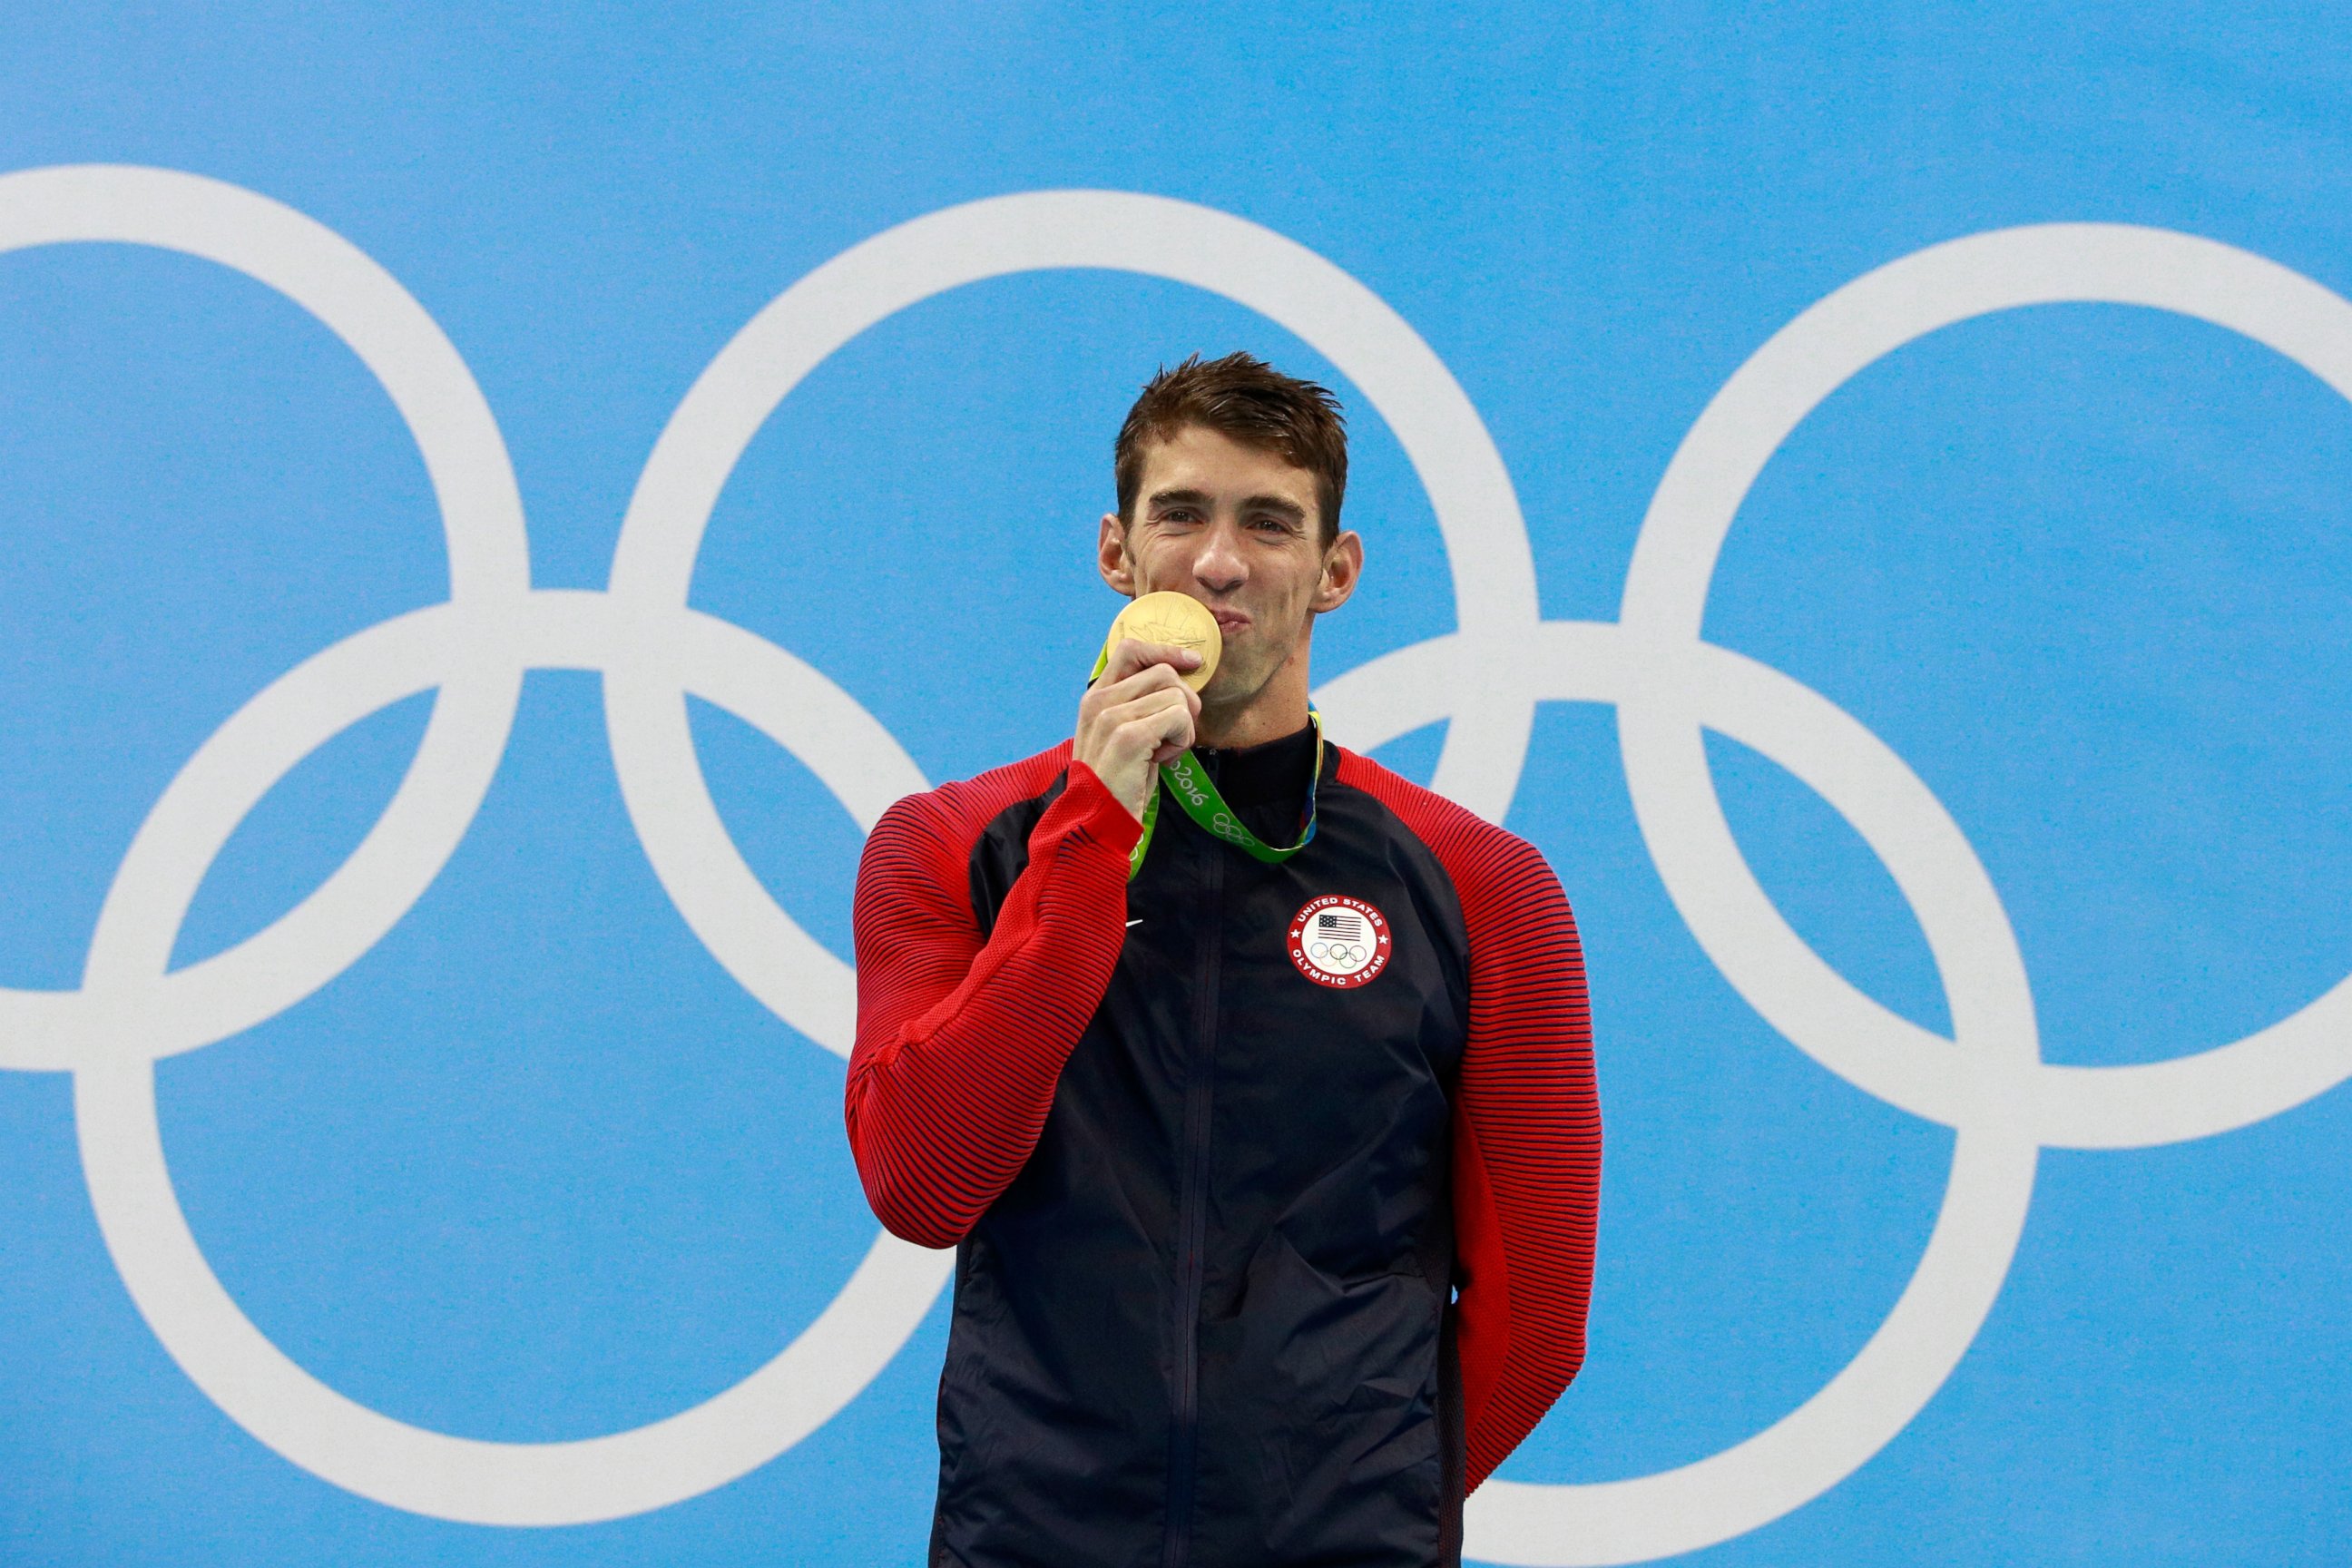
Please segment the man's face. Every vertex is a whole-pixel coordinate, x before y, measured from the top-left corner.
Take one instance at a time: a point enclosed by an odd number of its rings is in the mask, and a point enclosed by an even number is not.
[[[1234,710],[1247,704],[1280,674],[1303,687],[1313,616],[1338,607],[1350,595],[1362,560],[1360,541],[1350,531],[1322,546],[1315,476],[1275,453],[1247,447],[1204,426],[1192,426],[1146,447],[1133,519],[1123,528],[1115,513],[1103,519],[1098,562],[1107,583],[1130,595],[1171,589],[1199,600],[1214,613],[1223,637],[1222,662],[1201,695],[1207,708]]]

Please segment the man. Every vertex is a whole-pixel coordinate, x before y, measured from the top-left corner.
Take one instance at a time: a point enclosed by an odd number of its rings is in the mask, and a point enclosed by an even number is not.
[[[1180,647],[1122,640],[1079,703],[1074,740],[1030,759],[897,803],[876,826],[860,868],[854,914],[860,1009],[845,1099],[848,1133],[869,1202],[890,1231],[923,1246],[958,1247],[953,1321],[938,1402],[941,1468],[929,1562],[970,1568],[1257,1568],[1458,1563],[1461,1501],[1536,1424],[1581,1363],[1601,1140],[1579,944],[1558,880],[1528,844],[1321,737],[1308,704],[1311,630],[1356,587],[1362,542],[1338,526],[1347,471],[1344,429],[1329,393],[1242,354],[1164,371],[1144,388],[1115,445],[1118,510],[1100,520],[1098,568],[1118,593],[1181,592],[1215,614],[1223,659],[1197,696],[1180,679],[1201,657]]]

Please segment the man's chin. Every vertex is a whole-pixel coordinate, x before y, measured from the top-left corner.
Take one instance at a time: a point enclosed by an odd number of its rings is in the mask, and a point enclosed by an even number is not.
[[[1239,715],[1260,695],[1268,679],[1267,672],[1223,664],[1200,692],[1204,718],[1212,722]]]
[[[1240,681],[1230,679],[1225,669],[1221,668],[1199,691],[1205,719],[1228,716],[1238,712],[1246,707],[1255,689]]]

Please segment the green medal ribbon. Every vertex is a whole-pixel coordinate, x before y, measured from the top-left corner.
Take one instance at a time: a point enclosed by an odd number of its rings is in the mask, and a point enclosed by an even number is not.
[[[1297,842],[1282,847],[1265,844],[1231,809],[1213,781],[1189,749],[1160,768],[1143,808],[1140,837],[1129,855],[1129,881],[1139,872],[1152,838],[1163,788],[1173,795],[1179,805],[1205,831],[1267,864],[1281,864],[1304,848],[1313,839],[1316,829],[1315,797],[1323,759],[1323,736],[1319,713],[1310,704],[1309,718],[1317,736],[1315,768],[1309,782],[1306,819]]]
[[[1141,814],[1141,834],[1130,853],[1128,879],[1131,881],[1139,871],[1154,835],[1163,787],[1173,795],[1179,805],[1204,831],[1267,864],[1281,864],[1306,847],[1315,836],[1317,822],[1316,796],[1323,762],[1324,735],[1319,712],[1310,701],[1307,712],[1316,735],[1315,764],[1309,780],[1304,826],[1297,843],[1279,847],[1264,843],[1233,811],[1214,783],[1190,749],[1159,768]],[[1088,679],[1097,679],[1108,663],[1108,649]]]

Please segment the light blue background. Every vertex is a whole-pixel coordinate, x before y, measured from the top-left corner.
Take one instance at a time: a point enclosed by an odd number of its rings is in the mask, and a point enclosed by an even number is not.
[[[2352,293],[2352,57],[2325,6],[1811,7],[1775,19],[1743,5],[1256,7],[645,7],[62,6],[0,21],[0,170],[84,161],[148,163],[234,180],[320,218],[386,266],[447,331],[486,391],[517,462],[540,586],[602,586],[627,493],[664,419],[710,355],[770,297],[857,239],[955,201],[1045,186],[1107,186],[1194,199],[1279,229],[1362,279],[1428,339],[1490,426],[1525,505],[1548,616],[1611,619],[1648,493],[1706,399],[1781,323],[1855,275],[1936,240],[2021,222],[2091,219],[2160,225],[2241,245]],[[1707,633],[1818,688],[1884,737],[1943,800],[1990,869],[2022,944],[2052,1060],[2159,1061],[2283,1018],[2352,969],[2351,408],[2271,352],[2178,317],[2093,305],[2018,311],[1938,332],[1864,372],[1807,420],[1765,471],[1724,552]],[[162,1067],[164,1143],[199,1242],[254,1321],[327,1384],[401,1419],[482,1438],[583,1437],[657,1418],[736,1382],[822,1310],[872,1234],[839,1131],[840,1067],[738,990],[667,904],[620,810],[592,676],[537,674],[487,807],[427,897],[349,973],[267,1026]],[[130,835],[188,754],[260,686],[334,639],[446,593],[436,518],[414,446],[376,384],[316,321],[241,277],[162,253],[80,246],[0,257],[0,985],[68,987]],[[2352,1260],[2343,1215],[2352,1101],[2341,1089],[2241,1132],[2142,1152],[2045,1154],[2025,1239],[1984,1332],[1926,1412],[1856,1476],[1788,1518],[1690,1559],[1717,1565],[2340,1563],[2352,1541]],[[1073,683],[1114,605],[1087,563],[1118,415],[1157,363],[1241,345],[1329,374],[1282,330],[1178,286],[1079,272],[967,287],[884,322],[819,369],[765,427],[719,505],[693,597],[809,659],[875,712],[932,778],[965,775],[1066,734]],[[1610,1147],[1587,1373],[1502,1474],[1522,1481],[1625,1478],[1707,1456],[1793,1409],[1854,1353],[1903,1288],[1934,1218],[1952,1140],[1820,1070],[1744,1007],[1675,918],[1635,834],[1605,709],[1548,706],[1509,824],[1547,850],[1585,928]],[[0,1072],[0,1560],[12,1564],[910,1563],[927,1530],[941,1311],[840,1417],[747,1479],[655,1514],[596,1527],[514,1531],[425,1521],[338,1491],[251,1440],[179,1374],[123,1293],[81,1186],[65,1077]],[[1801,931],[1887,1005],[1941,1029],[1944,1003],[1915,921],[1851,828],[1771,763],[1717,741],[1717,779],[1747,853]],[[358,726],[288,779],[238,833],[200,894],[179,961],[233,943],[315,887],[372,821],[422,731],[421,698]],[[845,955],[856,828],[802,768],[729,715],[698,708],[696,738],[732,833],[796,918]],[[1348,520],[1368,538],[1370,587],[1317,638],[1325,676],[1452,626],[1452,596],[1428,504],[1388,432],[1347,385],[1358,443]],[[1039,652],[1034,668],[989,668],[917,629],[974,610]],[[1381,753],[1425,777],[1433,731]]]

